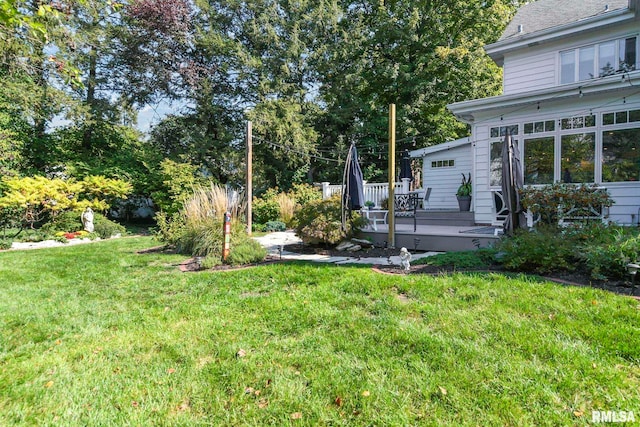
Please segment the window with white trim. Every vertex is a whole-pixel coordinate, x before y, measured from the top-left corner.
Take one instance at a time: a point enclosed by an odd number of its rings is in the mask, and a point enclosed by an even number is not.
[[[632,71],[638,68],[638,59],[637,55],[638,45],[638,36],[632,36],[624,38],[564,51],[560,52],[560,84],[572,83],[610,75],[617,73]]]

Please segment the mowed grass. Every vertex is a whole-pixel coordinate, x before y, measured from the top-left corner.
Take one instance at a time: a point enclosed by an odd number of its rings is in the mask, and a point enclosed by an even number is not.
[[[589,425],[592,410],[632,411],[640,419],[640,313],[638,301],[593,289],[566,287],[525,277],[506,277],[499,274],[438,276],[379,275],[366,267],[337,267],[320,264],[290,263],[226,272],[179,273],[177,265],[184,257],[158,253],[136,254],[137,250],[157,244],[150,238],[125,238],[79,246],[0,253],[0,425],[185,425],[537,425]]]

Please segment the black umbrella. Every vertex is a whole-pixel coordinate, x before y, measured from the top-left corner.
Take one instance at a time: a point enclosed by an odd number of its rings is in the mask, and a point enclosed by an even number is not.
[[[360,210],[365,204],[364,196],[364,187],[362,171],[358,161],[358,155],[355,143],[352,143],[347,156],[343,178],[343,229],[346,225],[346,211]]]
[[[523,189],[523,175],[518,147],[515,143],[507,131],[502,149],[502,193],[505,205],[508,211],[504,226],[505,233],[512,234],[513,230],[520,227],[524,227],[525,223],[525,219],[520,200],[519,189]]]
[[[411,166],[411,160],[409,156],[408,150],[405,150],[401,158],[400,163],[400,173],[399,177],[401,181],[404,178],[409,178],[413,182],[413,178]]]

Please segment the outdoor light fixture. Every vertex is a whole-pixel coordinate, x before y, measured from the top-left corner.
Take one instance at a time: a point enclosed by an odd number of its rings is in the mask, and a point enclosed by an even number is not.
[[[630,275],[631,274],[634,278],[636,275],[639,268],[640,270],[640,265],[639,265],[635,263],[631,263],[627,264],[627,269]]]

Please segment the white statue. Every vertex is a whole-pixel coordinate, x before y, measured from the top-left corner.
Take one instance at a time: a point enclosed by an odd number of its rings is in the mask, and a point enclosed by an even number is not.
[[[84,230],[90,233],[94,231],[94,225],[93,223],[94,217],[92,209],[89,207],[87,207],[81,216],[81,220],[83,225]]]
[[[401,265],[402,266],[404,271],[409,271],[410,269],[410,262],[412,258],[412,256],[405,247],[402,247],[400,251],[400,255]]]

